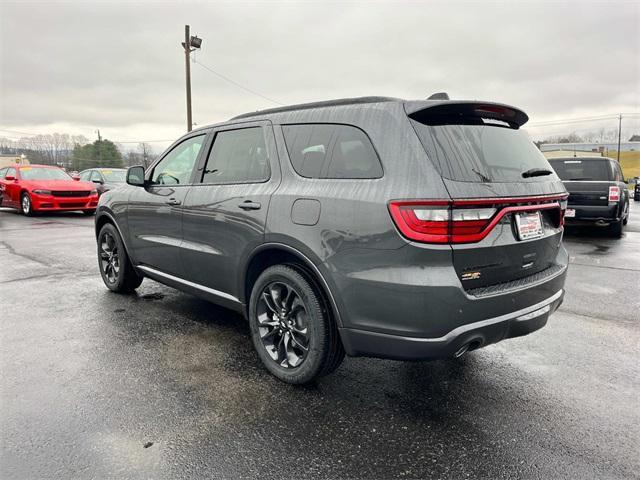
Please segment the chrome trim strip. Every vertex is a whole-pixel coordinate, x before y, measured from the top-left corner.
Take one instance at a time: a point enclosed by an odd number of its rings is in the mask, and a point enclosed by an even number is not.
[[[180,247],[181,239],[176,238],[167,236],[159,235],[136,235],[137,238],[144,241],[177,247]]]
[[[518,320],[519,318],[548,306],[560,299],[565,290],[561,289],[550,297],[538,303],[515,312],[511,312],[500,316],[460,326],[452,330],[444,336],[435,338],[431,337],[417,337],[399,336],[387,333],[371,332],[361,330],[357,330],[365,333],[405,340],[409,342],[422,343],[446,343],[470,331],[506,321],[511,320]],[[541,312],[541,315],[547,312]],[[540,315],[536,315],[534,318]]]
[[[216,255],[222,255],[222,252],[208,245],[184,240],[173,237],[158,235],[137,235],[138,239],[150,242],[196,251],[198,252]]]
[[[505,321],[513,318],[517,318],[542,308],[558,300],[563,295],[563,288],[550,297],[536,304],[518,311],[509,313],[496,317],[481,321],[476,322],[458,327],[442,337],[431,339],[421,339],[430,342],[437,342],[448,341],[461,335],[469,331]]]
[[[205,292],[227,300],[229,300],[241,304],[238,298],[227,293],[223,292],[177,277],[173,275],[162,272],[150,267],[142,265],[138,265],[137,268],[150,274],[159,276],[167,279]]]

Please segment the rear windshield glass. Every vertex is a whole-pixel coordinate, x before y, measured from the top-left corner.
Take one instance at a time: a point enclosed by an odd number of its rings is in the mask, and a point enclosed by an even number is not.
[[[556,177],[552,174],[524,178],[522,174],[533,169],[551,170],[549,163],[524,131],[491,124],[464,124],[426,125],[415,120],[411,121],[428,155],[432,160],[442,176],[452,180],[468,182],[544,182]]]
[[[587,160],[572,159],[568,160],[549,160],[557,175],[563,180],[568,181],[610,181],[612,178],[612,173],[608,161],[596,160]]]
[[[67,173],[60,169],[54,168],[23,167],[20,170],[20,174],[23,180],[71,180],[71,177]]]

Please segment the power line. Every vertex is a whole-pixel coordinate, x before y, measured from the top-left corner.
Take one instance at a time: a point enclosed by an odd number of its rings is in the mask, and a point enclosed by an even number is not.
[[[224,80],[246,91],[264,99],[278,105],[283,106],[284,104],[278,101],[268,97],[239,83],[228,77],[214,70],[201,62],[197,61],[194,57],[192,60],[194,64],[197,64],[211,73]]]
[[[554,126],[575,123],[592,122],[596,121],[617,120],[619,115],[623,115],[623,118],[636,116],[640,116],[640,113],[621,113],[623,114],[612,114],[588,117],[579,117],[571,119],[561,119],[553,120],[542,122],[536,122],[526,125],[529,127]]]

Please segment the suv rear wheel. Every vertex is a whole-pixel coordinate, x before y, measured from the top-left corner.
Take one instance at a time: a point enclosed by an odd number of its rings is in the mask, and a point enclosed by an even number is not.
[[[266,368],[274,375],[287,383],[296,384],[307,383],[338,368],[344,357],[344,350],[339,338],[337,328],[327,308],[324,308],[323,299],[319,296],[300,270],[289,265],[276,265],[266,269],[257,279],[251,292],[249,308],[249,317],[252,339],[259,356]]]
[[[611,235],[616,238],[620,238],[622,236],[624,224],[623,220],[622,219],[619,221],[611,223],[610,228]]]
[[[116,228],[111,224],[107,223],[101,229],[98,236],[98,259],[100,271],[103,281],[108,288],[113,291],[119,293],[129,293],[134,291],[141,283],[144,278],[137,274],[133,267],[125,249],[121,238]]]

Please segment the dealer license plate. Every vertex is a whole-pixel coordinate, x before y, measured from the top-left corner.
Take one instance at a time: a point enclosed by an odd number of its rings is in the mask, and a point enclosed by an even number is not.
[[[527,212],[525,213],[519,213],[515,215],[515,217],[518,235],[520,240],[525,240],[534,239],[540,237],[544,234],[540,212]]]
[[[575,209],[566,209],[565,213],[565,217],[568,218],[574,218],[575,216]]]

